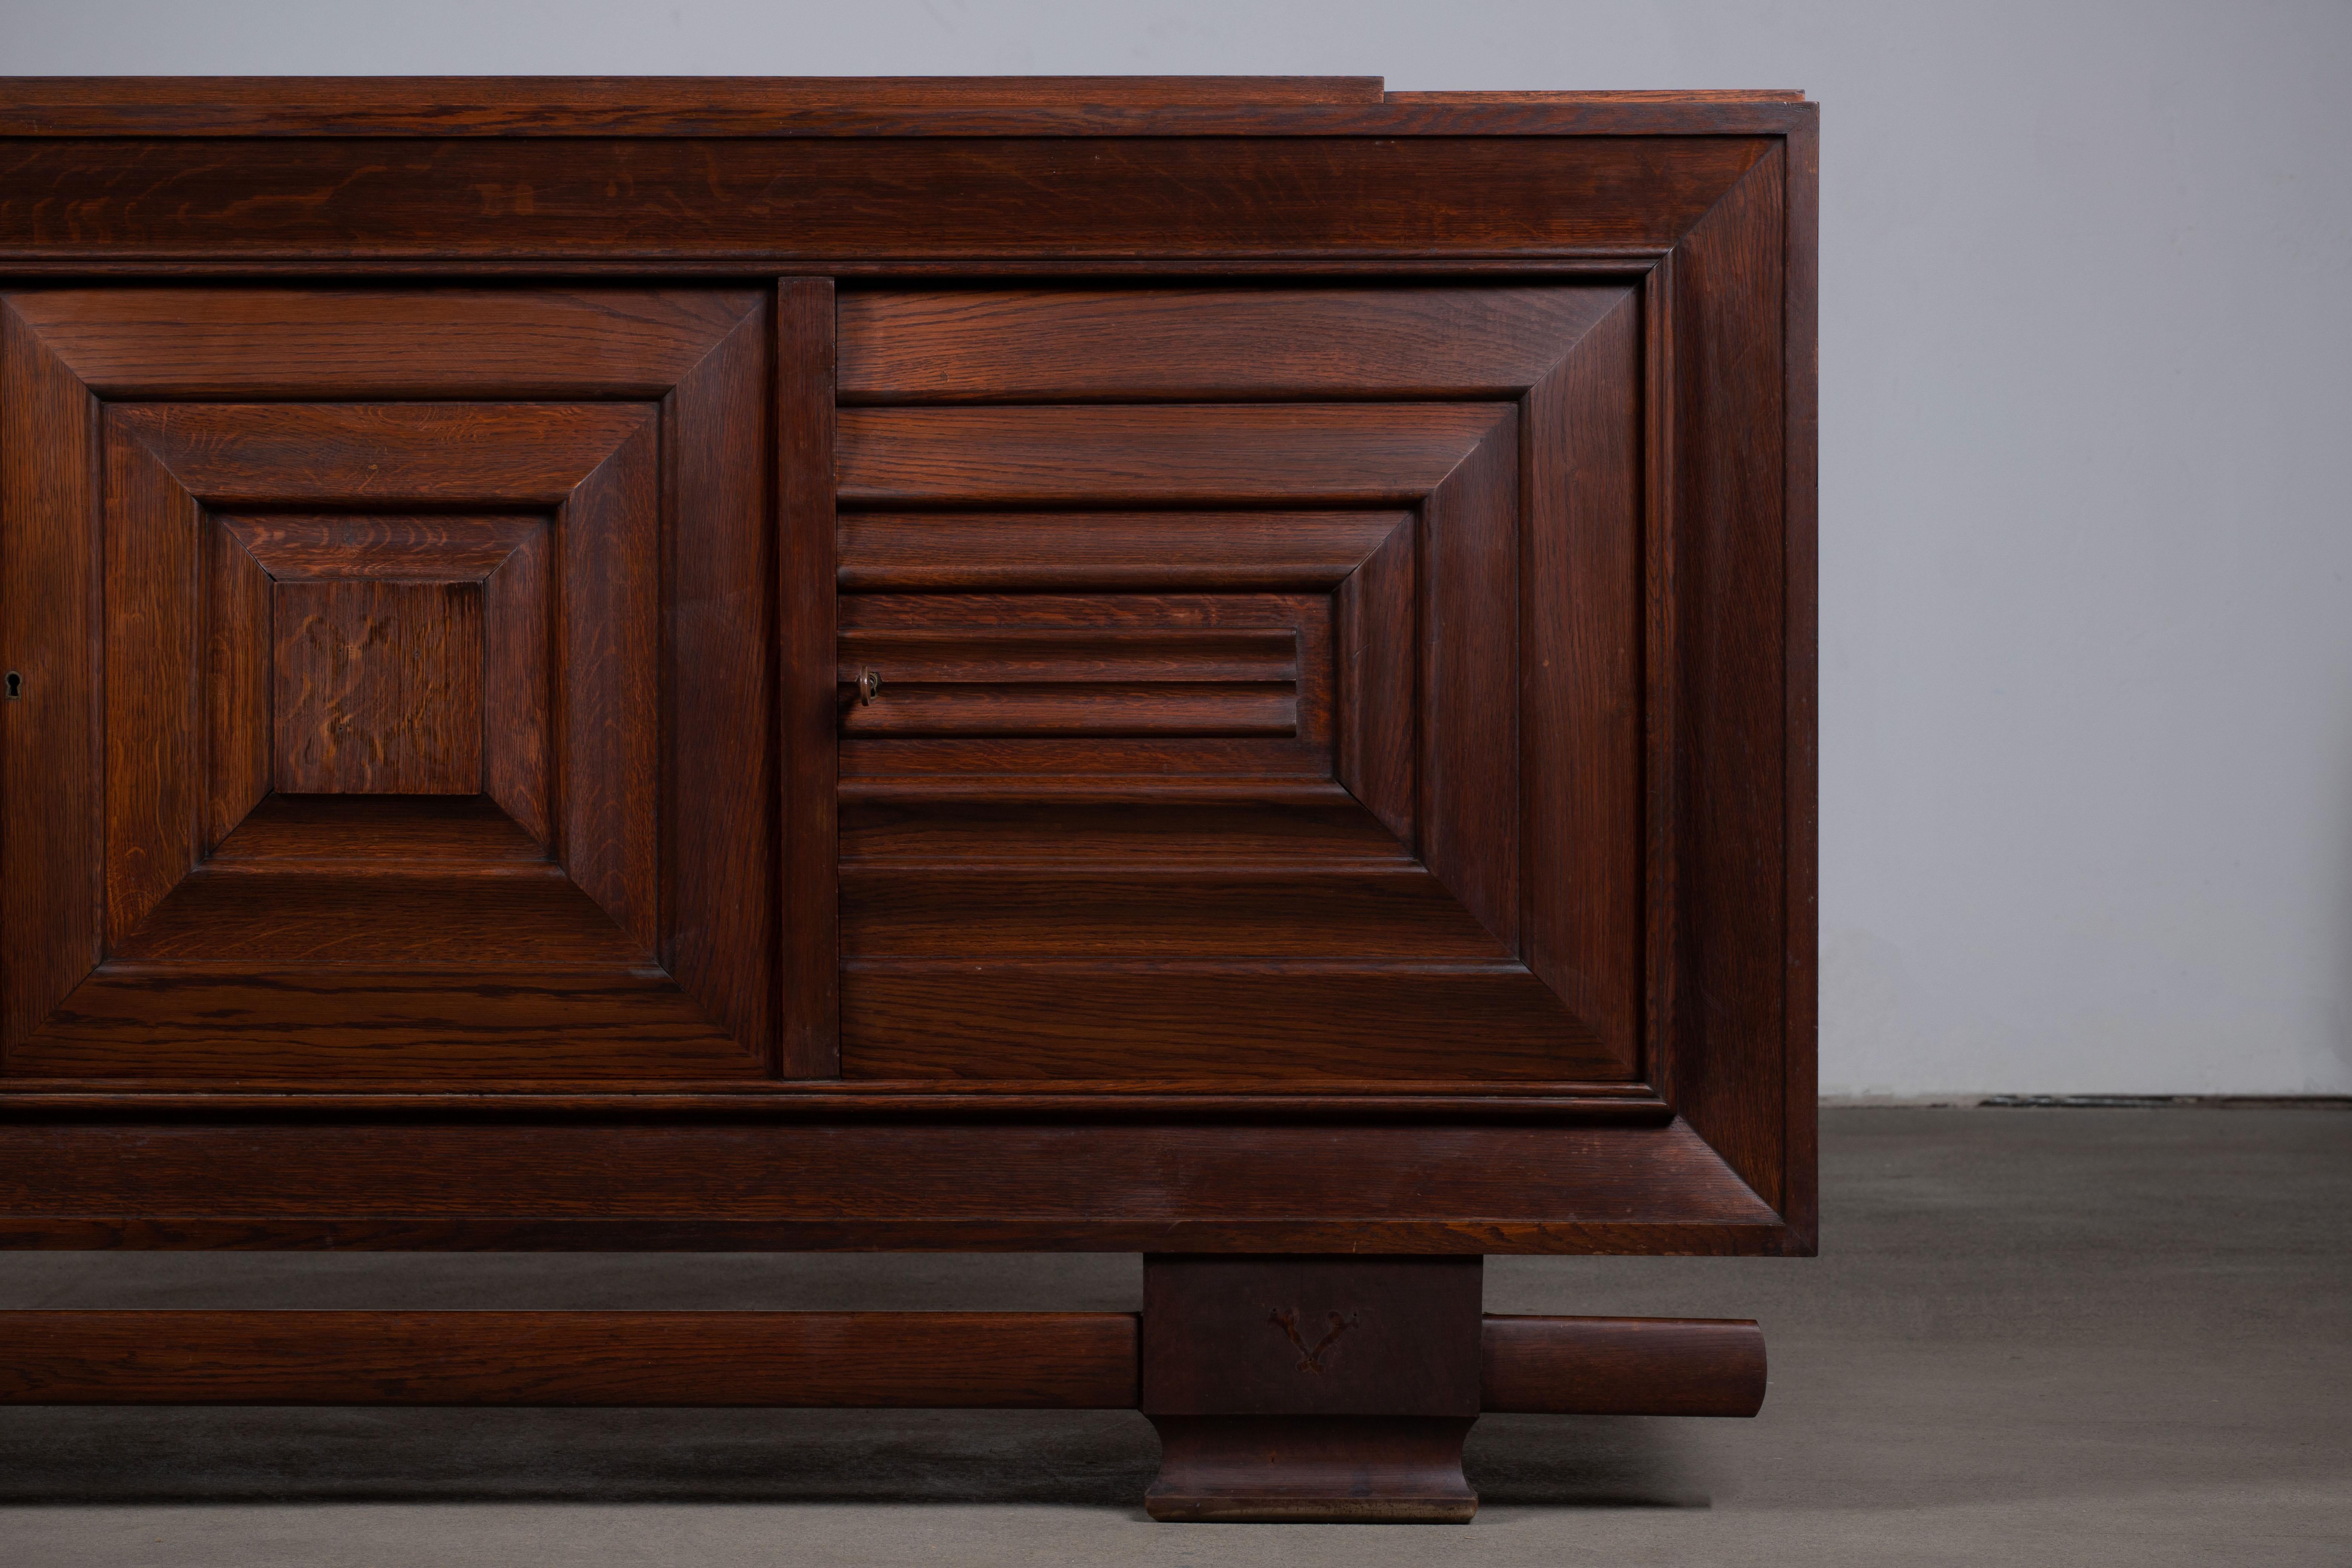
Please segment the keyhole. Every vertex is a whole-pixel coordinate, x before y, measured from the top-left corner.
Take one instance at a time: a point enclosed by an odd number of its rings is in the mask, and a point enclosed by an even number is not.
[[[5,695],[8,700],[16,700],[21,697],[22,679],[21,673],[10,671],[5,674]]]

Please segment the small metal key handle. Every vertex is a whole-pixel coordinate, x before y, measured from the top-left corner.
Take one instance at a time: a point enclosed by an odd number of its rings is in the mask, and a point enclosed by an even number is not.
[[[880,690],[881,679],[878,671],[869,668],[861,668],[853,684],[859,706],[870,706]]]

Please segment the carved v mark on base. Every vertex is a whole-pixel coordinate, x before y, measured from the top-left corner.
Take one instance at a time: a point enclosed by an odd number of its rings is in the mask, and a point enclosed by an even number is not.
[[[1296,1309],[1277,1309],[1271,1311],[1268,1321],[1281,1327],[1292,1344],[1300,1351],[1302,1358],[1298,1364],[1299,1371],[1318,1373],[1326,1370],[1323,1358],[1343,1334],[1359,1321],[1359,1314],[1342,1314],[1335,1310],[1326,1313],[1330,1328],[1311,1348],[1307,1345],[1298,1330],[1299,1313]]]

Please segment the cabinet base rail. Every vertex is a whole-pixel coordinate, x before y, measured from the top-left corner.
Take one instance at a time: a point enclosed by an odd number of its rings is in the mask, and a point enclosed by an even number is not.
[[[1328,1391],[1335,1409],[1197,1412],[1152,1408],[1146,1369],[1147,1313],[1050,1312],[165,1310],[0,1311],[0,1405],[929,1407],[1146,1410],[1163,1437],[1163,1469],[1149,1502],[1155,1518],[1202,1520],[1467,1520],[1477,1500],[1460,1476],[1461,1443],[1478,1412],[1752,1416],[1766,1390],[1763,1338],[1753,1321],[1485,1316],[1479,1319],[1476,1409],[1451,1415],[1360,1409],[1338,1378],[1349,1337],[1324,1313],[1288,1326],[1310,1395]],[[1364,1374],[1388,1385],[1393,1372],[1360,1354]]]

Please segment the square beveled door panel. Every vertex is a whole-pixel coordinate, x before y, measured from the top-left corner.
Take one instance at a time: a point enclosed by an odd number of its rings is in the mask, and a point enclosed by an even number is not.
[[[768,297],[749,291],[30,290],[5,300],[6,657],[19,684],[6,714],[5,1068],[11,1079],[324,1080],[725,1079],[766,1076],[776,1050],[777,851]]]
[[[880,678],[871,701],[845,705],[842,730],[842,1065],[848,1077],[1174,1081],[1627,1082],[1643,1071],[1645,510],[1643,295],[1602,285],[847,291],[840,300],[840,679]]]

